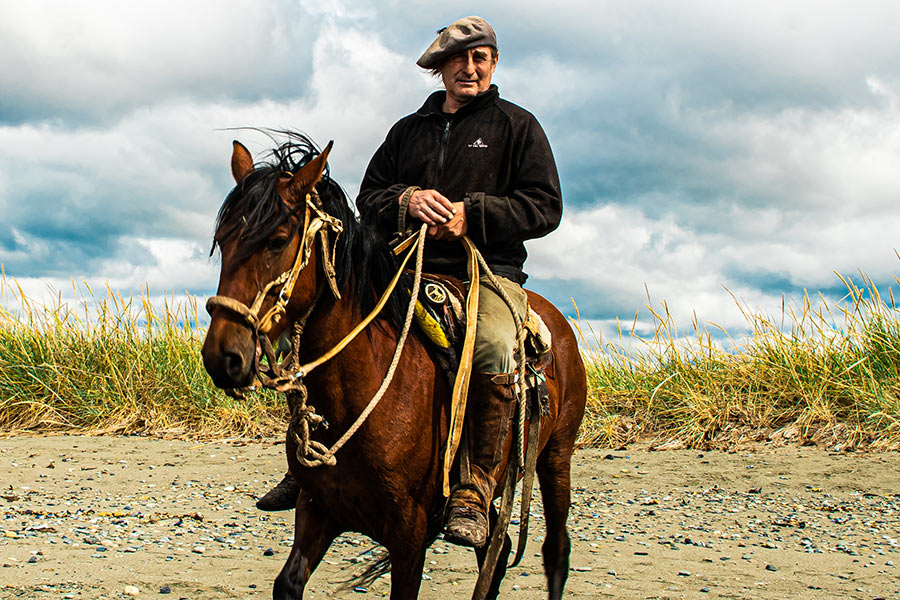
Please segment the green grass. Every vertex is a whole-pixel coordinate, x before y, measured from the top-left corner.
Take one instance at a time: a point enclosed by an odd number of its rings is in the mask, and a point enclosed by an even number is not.
[[[680,335],[665,304],[660,311],[649,310],[657,327],[648,340],[626,332],[608,343],[581,332],[585,345],[589,382],[588,408],[580,439],[583,445],[620,446],[643,438],[660,447],[725,447],[748,440],[822,444],[831,447],[900,448],[900,322],[893,298],[883,299],[872,281],[864,277],[862,288],[843,278],[849,292],[846,301],[832,307],[823,299],[804,298],[798,306],[784,305],[779,315],[769,316],[743,308],[750,335],[725,349],[707,327],[695,321],[690,336]],[[4,310],[0,307],[0,433],[33,432],[119,433],[186,436],[203,438],[281,434],[288,416],[283,399],[272,394],[255,394],[235,400],[213,387],[202,366],[199,352],[204,332],[198,328],[197,299],[151,305],[148,289],[138,297],[124,297],[109,288],[97,295],[86,285],[83,299],[39,304],[28,298],[14,280],[0,279]],[[710,324],[720,339],[722,329]],[[630,352],[621,350],[631,340]]]

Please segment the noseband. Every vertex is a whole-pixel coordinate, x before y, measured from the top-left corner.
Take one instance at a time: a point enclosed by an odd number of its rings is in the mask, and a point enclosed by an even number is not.
[[[324,212],[318,193],[314,190],[305,198],[304,224],[299,247],[292,267],[264,286],[258,293],[250,306],[228,296],[217,295],[209,298],[206,303],[206,310],[211,314],[214,307],[221,307],[242,317],[244,321],[254,332],[258,339],[268,333],[284,316],[300,272],[307,266],[316,236],[320,241],[322,264],[330,289],[336,298],[340,300],[340,293],[337,286],[334,264],[334,250],[339,236],[343,229],[343,224],[339,219]],[[271,308],[260,317],[259,313],[265,300],[279,284],[281,287]],[[334,232],[334,240],[329,248],[329,231]]]

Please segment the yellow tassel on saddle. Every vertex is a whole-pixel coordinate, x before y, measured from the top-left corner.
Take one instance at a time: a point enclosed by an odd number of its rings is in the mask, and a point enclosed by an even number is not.
[[[442,348],[449,348],[451,343],[440,324],[424,307],[417,299],[414,311],[415,319],[418,326],[435,345]]]

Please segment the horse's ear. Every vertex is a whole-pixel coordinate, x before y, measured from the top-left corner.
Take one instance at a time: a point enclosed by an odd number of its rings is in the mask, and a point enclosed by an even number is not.
[[[235,139],[233,142],[233,152],[231,160],[231,172],[237,184],[253,169],[253,160],[251,155],[245,146]]]
[[[326,166],[328,157],[333,145],[333,141],[330,141],[323,151],[315,158],[302,167],[291,179],[289,186],[296,193],[306,193],[320,180]]]

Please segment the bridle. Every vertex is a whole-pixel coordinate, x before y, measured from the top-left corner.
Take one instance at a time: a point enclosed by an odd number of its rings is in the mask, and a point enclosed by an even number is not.
[[[286,309],[300,273],[307,266],[316,237],[320,242],[323,268],[330,288],[336,299],[340,299],[333,259],[338,237],[343,232],[343,225],[340,219],[328,214],[323,210],[321,200],[314,188],[305,198],[304,223],[299,246],[292,267],[264,286],[257,294],[250,306],[228,296],[216,295],[209,298],[206,303],[206,310],[211,314],[214,308],[219,307],[239,315],[254,333],[258,341],[266,337],[269,332],[286,314]],[[265,301],[277,286],[281,286],[271,307],[261,316],[259,314]],[[329,232],[334,233],[334,238],[329,245]]]
[[[290,355],[282,362],[278,361],[268,333],[284,316],[299,274],[307,265],[316,236],[320,240],[322,263],[330,289],[336,298],[340,299],[334,267],[334,247],[329,248],[329,231],[335,232],[334,245],[343,229],[342,221],[324,212],[318,194],[314,191],[307,195],[303,229],[297,255],[291,268],[264,286],[249,306],[231,297],[219,295],[209,298],[206,304],[207,312],[219,307],[240,316],[253,333],[259,349],[266,356],[268,365],[264,371],[260,364],[258,352],[254,364],[254,371],[262,386],[286,394],[291,413],[289,432],[297,444],[296,457],[302,466],[335,465],[335,454],[360,427],[385,393],[393,378],[412,320],[421,279],[426,225],[422,225],[418,233],[407,240],[398,251],[408,250],[397,271],[372,311],[333,347],[315,360],[303,365],[299,364],[300,338],[307,319],[316,305],[323,288],[319,286],[314,299],[300,317],[294,321]],[[408,308],[390,366],[380,387],[348,431],[329,448],[310,438],[310,433],[320,426],[328,426],[307,401],[308,393],[303,379],[309,372],[333,358],[376,318],[395,289],[408,262],[415,254],[416,264]],[[260,317],[258,312],[267,298],[278,285],[282,286],[272,307]],[[241,396],[241,390],[226,390],[232,395]]]
[[[408,250],[397,271],[374,308],[351,332],[317,359],[301,365],[299,361],[300,336],[307,320],[321,297],[323,287],[319,286],[313,299],[303,314],[294,320],[291,342],[292,353],[280,363],[268,334],[284,316],[300,272],[307,266],[316,237],[320,243],[321,263],[330,289],[337,300],[342,299],[337,285],[334,257],[338,237],[343,230],[343,222],[325,211],[318,193],[314,189],[306,195],[303,231],[293,266],[262,287],[249,307],[237,299],[222,295],[211,296],[206,303],[206,309],[211,315],[214,308],[219,307],[240,316],[252,333],[257,347],[253,368],[258,381],[262,386],[279,392],[288,392],[302,385],[301,380],[312,370],[333,358],[376,318],[397,285],[406,266],[412,256],[416,255],[416,274],[407,317],[407,328],[413,313],[422,266],[422,249],[424,245],[425,227],[398,247],[398,252]],[[281,286],[271,307],[260,317],[262,305],[278,286]],[[260,354],[266,355],[267,363],[265,369],[260,363]],[[225,392],[240,397],[241,389],[232,389]],[[334,232],[334,238],[329,244],[329,232]],[[257,389],[254,385],[247,388],[251,391]],[[402,348],[402,340],[397,348]]]

